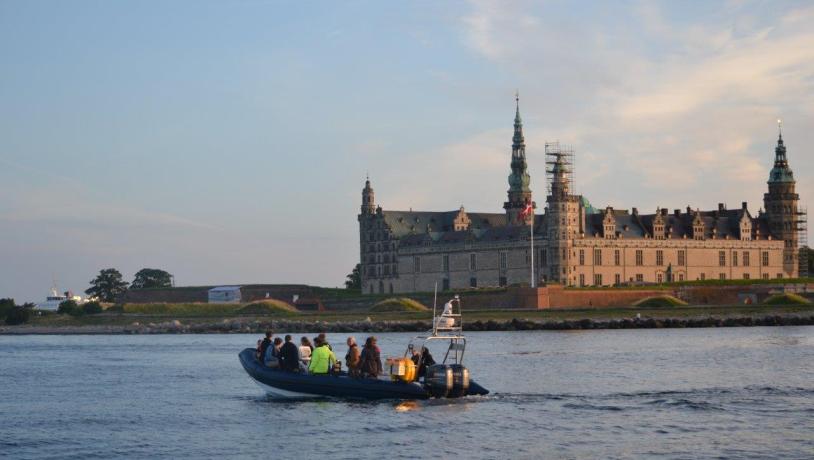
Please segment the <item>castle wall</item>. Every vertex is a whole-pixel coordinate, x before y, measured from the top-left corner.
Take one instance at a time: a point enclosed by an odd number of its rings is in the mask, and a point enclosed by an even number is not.
[[[687,281],[705,279],[761,279],[788,278],[792,275],[783,271],[783,240],[696,240],[686,239],[676,240],[634,239],[622,240],[594,238],[574,239],[572,274],[568,284],[579,286],[609,286],[620,283],[633,282],[658,283],[668,281],[668,268],[672,275],[672,281]],[[597,249],[601,254],[601,264],[595,264],[594,256]],[[768,255],[768,263],[764,264],[764,255]],[[620,251],[617,265],[616,251]],[[683,264],[679,259],[683,251]],[[657,260],[660,251],[662,261]]]

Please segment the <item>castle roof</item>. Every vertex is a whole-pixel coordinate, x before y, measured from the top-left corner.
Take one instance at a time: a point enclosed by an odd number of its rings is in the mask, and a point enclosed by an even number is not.
[[[749,214],[748,210],[740,209],[721,209],[710,211],[697,211],[698,216],[704,227],[704,238],[712,238],[714,230],[716,238],[724,238],[728,235],[735,238],[740,234],[740,221],[744,213],[751,220],[753,231],[759,231],[760,235],[764,237],[770,234],[767,220],[762,216],[756,219]],[[616,224],[616,231],[622,238],[644,238],[646,234],[652,236],[653,226],[658,214],[644,214],[632,213],[627,210],[613,210],[612,215]],[[696,216],[696,211],[688,212],[677,211],[672,213],[661,212],[661,217],[665,227],[665,235],[675,239],[692,236],[693,222]],[[586,236],[603,235],[604,211],[592,214],[586,214]]]
[[[392,235],[398,238],[403,238],[412,234],[424,234],[428,232],[435,233],[454,232],[454,220],[459,214],[460,210],[435,212],[429,211],[390,211],[384,210],[383,215],[386,225],[390,228]],[[466,216],[471,220],[470,227],[474,230],[485,230],[496,227],[506,226],[506,215],[501,213],[476,213],[466,212]]]

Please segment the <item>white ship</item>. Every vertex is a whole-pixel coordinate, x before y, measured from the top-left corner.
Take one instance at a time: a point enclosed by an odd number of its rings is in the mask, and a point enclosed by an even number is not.
[[[45,302],[38,303],[36,307],[37,309],[47,311],[57,311],[59,306],[63,301],[71,299],[80,304],[87,302],[87,299],[83,299],[81,296],[73,295],[69,290],[62,295],[58,294],[56,288],[52,288],[51,295],[47,296]]]

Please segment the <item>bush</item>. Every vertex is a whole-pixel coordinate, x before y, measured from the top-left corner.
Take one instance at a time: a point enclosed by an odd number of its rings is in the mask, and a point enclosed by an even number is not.
[[[102,313],[103,309],[101,305],[98,301],[90,301],[82,305],[81,308],[84,314],[91,315],[95,314]]]
[[[299,310],[286,302],[274,299],[267,299],[265,300],[259,301],[247,304],[238,310],[237,313],[241,315],[285,315],[298,313]]]
[[[388,298],[373,305],[373,307],[369,310],[372,312],[424,312],[429,311],[428,307],[410,298]]]
[[[637,307],[643,307],[648,308],[657,307],[655,308],[663,307],[686,306],[687,303],[675,297],[668,295],[663,295],[659,296],[655,296],[642,299],[632,304]]]
[[[0,318],[6,317],[11,310],[16,306],[14,299],[8,298],[0,299]]]
[[[80,316],[84,314],[84,312],[77,302],[71,299],[67,299],[60,303],[57,312],[59,314],[67,314],[73,316]]]
[[[804,298],[796,294],[785,293],[783,294],[779,294],[773,295],[766,299],[764,302],[765,305],[801,305],[810,304],[811,302]]]
[[[23,324],[29,321],[31,314],[31,309],[22,307],[13,307],[7,314],[5,321],[6,325],[16,325]]]

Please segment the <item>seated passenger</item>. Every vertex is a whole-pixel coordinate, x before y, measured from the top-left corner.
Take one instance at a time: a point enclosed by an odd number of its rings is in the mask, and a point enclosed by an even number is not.
[[[272,345],[267,348],[265,355],[265,366],[272,368],[280,368],[280,349],[282,345],[282,339],[278,337],[274,339],[274,340]]]
[[[291,335],[285,335],[285,342],[280,349],[280,354],[281,366],[284,371],[295,372],[299,370],[299,351],[297,346],[292,341]]]
[[[377,378],[382,372],[382,368],[383,368],[380,356],[380,351],[377,345],[377,341],[375,337],[368,337],[361,353],[359,369],[363,378]]]
[[[258,348],[258,359],[263,360],[266,354],[267,349],[271,345],[273,332],[270,330],[265,331],[265,336],[262,340],[262,342]]]
[[[427,367],[437,364],[429,351],[426,347],[422,347],[422,350],[419,361],[417,364],[417,376],[420,378],[425,376]]]
[[[345,360],[348,371],[349,376],[353,378],[359,378],[360,352],[354,337],[349,337],[347,340],[348,350],[345,356]]]
[[[318,338],[317,339],[318,341],[315,348],[312,353],[308,368],[309,372],[316,375],[327,375],[329,371],[333,366],[336,361],[336,358],[334,354],[330,349],[327,343]]]
[[[301,344],[299,348],[300,360],[305,366],[306,368],[311,358],[311,355],[314,348],[309,339],[303,336],[301,339]]]

